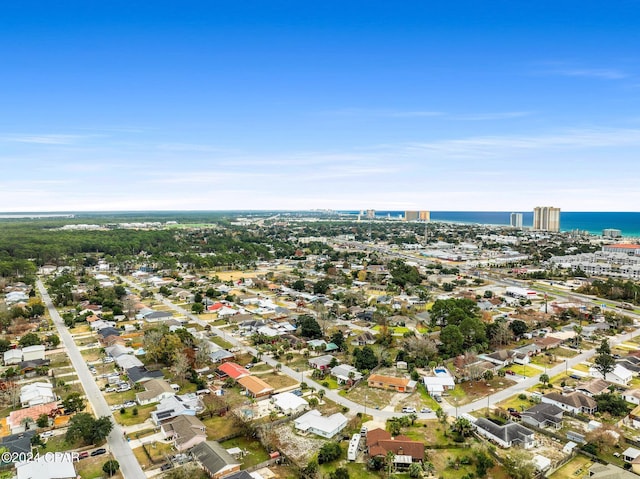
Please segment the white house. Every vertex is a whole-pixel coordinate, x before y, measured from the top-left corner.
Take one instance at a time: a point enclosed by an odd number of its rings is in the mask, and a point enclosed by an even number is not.
[[[290,415],[299,413],[305,410],[308,406],[308,402],[304,399],[290,392],[284,392],[272,396],[271,401],[277,409],[286,415]]]
[[[178,396],[178,395],[167,397],[161,400],[157,407],[156,411],[151,412],[151,418],[155,425],[159,425],[162,423],[181,415],[186,415],[195,416],[196,414],[204,409],[202,402],[198,396],[194,392],[182,395]]]
[[[340,384],[346,384],[352,381],[354,382],[362,379],[363,376],[355,367],[345,364],[335,366],[331,370],[331,375],[335,377],[339,385]]]
[[[75,479],[77,475],[75,470],[73,458],[71,453],[57,453],[49,455],[42,455],[37,459],[31,460],[24,462],[16,463],[16,467],[17,479]]]
[[[19,364],[22,360],[22,349],[10,349],[4,352],[4,364],[8,366],[8,365]]]
[[[145,391],[136,394],[136,400],[138,404],[143,405],[159,402],[171,396],[175,396],[175,391],[170,384],[162,379],[152,379],[145,382],[144,385]]]
[[[455,382],[453,377],[445,367],[436,367],[434,370],[434,376],[427,376],[423,377],[423,382],[428,393],[432,396],[439,396],[446,390],[451,389],[455,387]]]
[[[626,386],[631,380],[633,376],[632,372],[617,363],[613,371],[606,374],[606,380],[620,385]],[[592,377],[598,378],[605,379],[603,376],[595,367],[591,366],[589,372]]]
[[[41,360],[45,359],[45,345],[34,345],[22,348],[23,361],[27,361],[36,360],[40,359]]]
[[[621,394],[623,399],[627,402],[637,405],[640,405],[640,389],[631,389],[625,391]]]
[[[29,407],[54,402],[57,400],[55,393],[54,394],[52,384],[45,382],[35,382],[24,386],[21,388],[20,399],[22,407]]]
[[[309,432],[328,439],[332,438],[346,427],[348,420],[342,413],[336,413],[325,418],[318,410],[312,410],[294,420],[294,427],[303,432]]]
[[[481,435],[493,441],[504,448],[509,448],[514,445],[518,445],[526,449],[534,447],[535,445],[534,432],[518,423],[511,422],[504,425],[498,425],[484,418],[479,418],[475,423],[476,431]]]

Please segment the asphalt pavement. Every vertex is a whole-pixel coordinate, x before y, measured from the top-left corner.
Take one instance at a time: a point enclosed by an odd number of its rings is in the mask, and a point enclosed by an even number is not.
[[[90,372],[77,346],[59,314],[54,306],[48,293],[42,282],[38,279],[37,287],[48,310],[62,342],[83,386],[86,395],[95,413],[99,417],[106,416],[110,418],[114,426],[107,439],[109,450],[120,465],[120,471],[125,479],[146,479],[146,476],[136,458],[119,425],[115,422],[111,410],[96,383],[94,377]]]

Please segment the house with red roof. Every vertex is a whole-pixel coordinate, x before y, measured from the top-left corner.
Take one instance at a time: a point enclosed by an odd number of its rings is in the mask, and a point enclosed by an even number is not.
[[[223,377],[226,376],[233,378],[235,381],[243,377],[250,375],[250,371],[246,369],[238,364],[233,362],[227,362],[220,365],[217,369]]]
[[[412,440],[405,436],[400,436],[392,437],[390,433],[380,428],[377,428],[367,432],[367,451],[370,457],[380,456],[385,457],[388,452],[392,452],[395,455],[394,460],[395,467],[407,467],[413,462],[420,462],[424,460],[425,447],[422,442]]]

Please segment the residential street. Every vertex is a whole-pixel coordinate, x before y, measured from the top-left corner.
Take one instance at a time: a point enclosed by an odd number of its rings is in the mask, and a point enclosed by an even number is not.
[[[113,418],[112,413],[79,351],[72,337],[54,306],[49,295],[42,282],[38,279],[37,287],[48,310],[62,342],[65,346],[69,357],[85,390],[86,396],[98,417],[109,416],[115,425],[107,439],[110,452],[119,463],[122,474],[125,479],[142,479],[146,477],[129,444],[124,438],[123,431]]]

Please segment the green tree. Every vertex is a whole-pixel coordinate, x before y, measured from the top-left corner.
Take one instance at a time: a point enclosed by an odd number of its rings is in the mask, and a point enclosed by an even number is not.
[[[342,450],[339,443],[335,442],[328,442],[323,444],[318,453],[318,463],[321,464],[331,462],[337,459],[341,456]]]
[[[458,417],[455,421],[452,426],[452,430],[461,436],[464,437],[470,436],[473,429],[473,426],[469,420],[463,417]]]
[[[114,475],[119,470],[120,466],[117,460],[113,459],[111,459],[104,463],[102,470],[110,477]]]
[[[38,417],[36,421],[36,425],[40,428],[44,428],[49,426],[49,419],[48,415],[43,413],[39,416]]]
[[[626,401],[618,394],[612,393],[604,393],[593,397],[597,401],[598,412],[611,414],[612,416],[623,417],[627,415],[629,411]]]
[[[0,353],[3,353],[10,349],[11,345],[10,341],[7,340],[3,338],[0,338]]]
[[[531,453],[524,450],[519,450],[515,449],[503,457],[503,465],[510,478],[515,479],[532,479],[535,474],[535,465]]]
[[[520,320],[515,319],[517,320],[512,321],[509,326],[513,333],[516,337],[520,337],[528,331],[528,327],[526,323]]]
[[[545,373],[544,373],[542,374],[541,374],[539,379],[542,384],[546,387],[548,384],[550,380],[549,376]]]
[[[75,392],[70,394],[62,401],[62,405],[66,413],[72,414],[76,412],[81,411],[85,408],[85,401],[79,393]]]
[[[344,468],[345,467],[342,467],[338,468],[329,474],[329,479],[348,479],[350,478],[348,469]]]
[[[54,334],[53,334],[46,336],[46,341],[52,348],[56,348],[60,343],[61,341],[58,335]]]
[[[601,374],[604,380],[606,380],[606,375],[614,370],[616,365],[615,360],[611,354],[611,350],[607,339],[603,339],[600,345],[596,350],[597,355],[594,360],[594,366],[597,371]]]
[[[65,438],[68,443],[72,443],[80,439],[86,445],[101,443],[106,438],[113,428],[113,424],[110,418],[106,416],[94,419],[92,415],[88,413],[79,413],[71,418]]]
[[[373,350],[370,346],[366,345],[361,349],[356,347],[353,351],[354,367],[360,371],[369,371],[375,368],[378,364],[378,359]]]
[[[330,337],[330,342],[334,343],[338,347],[340,351],[342,351],[346,350],[347,346],[344,337],[343,333],[341,331],[337,331]]]
[[[192,313],[197,314],[202,314],[204,311],[204,306],[201,302],[197,302],[192,304],[191,309]]]
[[[495,466],[494,461],[483,451],[476,451],[476,472],[478,477],[482,478],[486,477],[488,470]]]
[[[41,339],[36,333],[30,332],[21,337],[19,343],[21,347],[25,347],[37,345],[41,344]]]
[[[451,324],[442,329],[440,335],[441,347],[444,352],[450,356],[455,356],[459,354],[464,350],[463,347],[465,339],[458,326]]]
[[[423,470],[423,466],[419,463],[413,463],[409,466],[408,473],[410,478],[417,478],[421,477]]]
[[[299,334],[304,338],[311,339],[315,339],[322,338],[322,332],[321,328],[316,319],[309,315],[302,315],[298,317],[297,323]]]
[[[305,284],[304,280],[300,279],[299,279],[294,282],[293,283],[291,286],[295,291],[304,291],[305,289]]]

